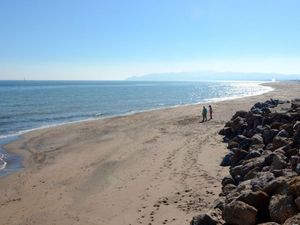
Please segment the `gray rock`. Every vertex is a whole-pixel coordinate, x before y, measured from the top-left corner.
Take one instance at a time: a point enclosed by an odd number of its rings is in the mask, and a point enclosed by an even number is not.
[[[292,196],[280,195],[273,195],[270,201],[269,207],[269,211],[271,219],[271,220],[276,222],[281,223],[285,222],[285,220],[297,214],[297,210],[293,200],[293,198]]]
[[[224,219],[228,224],[237,225],[255,225],[256,220],[257,210],[252,206],[240,201],[234,201],[229,204],[225,205],[224,212]]]

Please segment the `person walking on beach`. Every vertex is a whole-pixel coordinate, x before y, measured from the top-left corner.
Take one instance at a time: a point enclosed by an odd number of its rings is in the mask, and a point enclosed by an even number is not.
[[[210,120],[212,120],[212,112],[213,114],[212,106],[210,104],[209,107]]]
[[[204,105],[202,111],[202,115],[203,119],[202,122],[207,121],[207,110],[205,106]]]

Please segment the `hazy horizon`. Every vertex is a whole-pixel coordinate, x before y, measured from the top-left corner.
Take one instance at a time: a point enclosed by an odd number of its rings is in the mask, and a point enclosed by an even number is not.
[[[238,1],[234,0],[220,1],[216,0],[158,1],[140,1],[136,0],[122,1],[91,0],[39,1],[30,0],[26,1],[13,1],[0,2],[0,26],[2,34],[0,38],[0,80],[21,80],[25,78],[29,80],[124,80],[130,77],[156,73],[179,73],[193,71],[206,71],[254,73],[300,74],[300,43],[298,39],[300,32],[299,1],[295,0]]]

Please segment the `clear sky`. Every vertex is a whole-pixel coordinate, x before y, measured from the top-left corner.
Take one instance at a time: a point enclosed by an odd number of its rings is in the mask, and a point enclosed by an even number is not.
[[[130,76],[151,73],[205,70],[226,71],[296,73],[300,73],[300,0],[294,0],[5,0],[0,0],[0,79],[62,79],[106,79],[110,80],[123,79]]]

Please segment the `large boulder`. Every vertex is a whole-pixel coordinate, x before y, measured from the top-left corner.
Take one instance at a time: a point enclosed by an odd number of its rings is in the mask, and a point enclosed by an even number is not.
[[[245,191],[236,199],[239,201],[241,201],[248,204],[249,205],[254,207],[258,210],[258,214],[257,217],[259,220],[260,221],[268,221],[269,217],[268,207],[270,198],[265,192],[261,191],[255,191],[257,192],[249,191]]]
[[[297,214],[297,209],[292,196],[280,195],[273,195],[270,201],[269,207],[269,211],[270,215],[272,221],[276,222],[281,223],[285,222],[285,220]]]
[[[230,127],[233,133],[237,133],[237,134],[241,132],[241,130],[247,127],[247,124],[244,118],[239,117],[235,118],[235,119],[231,121]]]
[[[234,201],[229,204],[225,205],[224,212],[224,219],[228,224],[237,225],[255,225],[256,221],[257,209],[243,202],[239,201]]]

